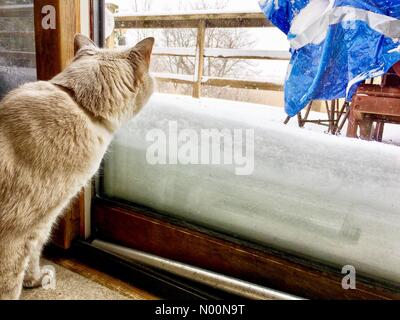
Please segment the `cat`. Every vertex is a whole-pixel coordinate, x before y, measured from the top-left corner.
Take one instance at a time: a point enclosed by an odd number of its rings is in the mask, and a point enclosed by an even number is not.
[[[155,38],[145,39],[129,50],[119,51],[98,48],[88,37],[78,34],[74,41],[77,53],[72,62],[64,71],[48,82],[42,81],[26,84],[9,93],[0,104],[0,300],[19,300],[23,287],[30,288],[40,287],[46,272],[39,264],[42,249],[48,240],[53,225],[63,210],[96,173],[117,129],[136,115],[147,103],[153,92],[154,83],[149,73],[150,61]]]

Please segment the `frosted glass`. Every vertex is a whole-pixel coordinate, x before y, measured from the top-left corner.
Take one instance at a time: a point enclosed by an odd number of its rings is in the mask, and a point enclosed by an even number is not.
[[[142,113],[118,133],[105,162],[104,183],[105,196],[124,200],[149,207],[168,215],[196,223],[209,228],[260,244],[293,253],[338,267],[354,265],[359,273],[400,284],[400,178],[399,147],[326,135],[308,130],[281,124],[285,117],[281,109],[270,107],[208,99],[196,100],[189,97],[156,94]],[[152,166],[146,162],[146,151],[151,142],[145,141],[148,130],[156,128],[167,130],[169,121],[178,121],[179,128],[191,128],[196,130],[210,128],[255,128],[255,172],[250,176],[235,176],[233,166],[180,165]]]
[[[36,68],[35,45],[33,0],[0,0],[0,93],[0,99],[11,90],[26,82],[36,81]]]

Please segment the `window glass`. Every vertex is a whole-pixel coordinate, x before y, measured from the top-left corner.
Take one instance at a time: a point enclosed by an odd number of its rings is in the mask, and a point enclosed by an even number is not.
[[[0,93],[0,98],[6,94],[7,92],[23,83],[36,80],[36,69],[34,25],[33,10],[33,0],[0,0]]]
[[[284,36],[275,28],[243,28],[238,19],[236,27],[207,29],[206,34],[217,33],[219,39],[206,38],[203,85],[200,100],[192,96],[192,84],[160,82],[158,90],[142,113],[118,133],[104,164],[104,183],[101,196],[147,207],[163,214],[199,225],[245,240],[341,268],[346,265],[353,265],[359,273],[373,278],[388,280],[400,285],[400,255],[397,250],[400,245],[400,167],[398,146],[393,145],[396,140],[400,144],[400,129],[390,127],[391,144],[380,144],[324,134],[326,127],[310,124],[301,129],[295,119],[284,126],[283,93],[281,88],[261,89],[248,83],[264,81],[283,85],[288,64],[284,59],[259,59],[268,53],[282,58],[289,48]],[[124,29],[120,45],[131,46],[142,37],[151,35],[156,37],[157,47],[154,53],[152,71],[158,74],[174,74],[182,80],[196,81],[196,47],[197,31],[192,29],[168,31],[158,29],[148,30]],[[180,12],[183,1],[168,2],[156,1],[137,1],[141,8],[117,1],[120,6],[115,17],[123,17],[152,14],[163,10],[175,14]],[[227,4],[226,11],[244,8],[243,1],[193,1],[190,3]],[[310,111],[310,118],[320,119],[328,114],[324,104],[319,103]],[[233,53],[230,49],[249,58],[224,59]],[[243,11],[257,11],[252,5]],[[169,51],[172,58],[159,53]],[[236,88],[240,83],[249,86],[245,88]],[[183,71],[182,63],[191,67]],[[183,52],[191,57],[181,58]],[[176,37],[187,42],[176,42]],[[193,14],[199,13],[196,7]]]

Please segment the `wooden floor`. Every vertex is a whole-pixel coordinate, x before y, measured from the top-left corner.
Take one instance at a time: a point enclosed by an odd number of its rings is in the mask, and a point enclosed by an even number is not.
[[[53,269],[55,276],[55,281],[53,282],[51,287],[31,289],[24,289],[21,298],[23,300],[104,300],[108,301],[117,300],[130,300],[131,298],[116,291],[102,285],[45,259],[42,259],[42,266]]]
[[[157,297],[147,292],[135,287],[130,284],[124,282],[112,276],[106,274],[78,261],[79,260],[64,258],[54,258],[50,261],[80,275],[97,283],[123,295],[131,299],[138,300],[151,300],[158,299]]]
[[[30,299],[85,299],[85,295],[89,299],[103,299],[124,300],[128,299],[137,300],[158,300],[158,297],[144,290],[134,286],[134,284],[125,282],[117,277],[104,273],[100,268],[96,268],[94,263],[87,264],[87,263],[54,250],[51,250],[43,255],[45,256],[44,264],[49,263],[55,265],[57,274],[57,289],[53,292],[43,292],[32,290],[24,292],[23,298]],[[75,296],[74,295],[74,290],[77,290]],[[73,286],[69,282],[73,282]],[[72,289],[68,289],[70,286]]]

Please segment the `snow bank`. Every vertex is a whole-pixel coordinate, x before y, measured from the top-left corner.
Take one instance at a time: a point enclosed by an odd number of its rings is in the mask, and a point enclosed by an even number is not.
[[[355,266],[359,273],[400,283],[400,232],[400,149],[395,146],[331,136],[297,128],[294,121],[289,127],[281,124],[285,116],[283,110],[271,107],[209,99],[195,100],[189,97],[156,94],[140,116],[119,132],[105,163],[105,195],[137,203],[213,229],[268,246],[291,252],[340,267],[349,264]],[[203,128],[232,129],[254,128],[255,132],[255,172],[250,176],[236,176],[231,166],[180,165],[152,166],[146,162],[146,150],[151,143],[146,141],[146,135],[149,130],[156,128],[167,131],[169,121],[178,121],[179,128],[199,130]]]

